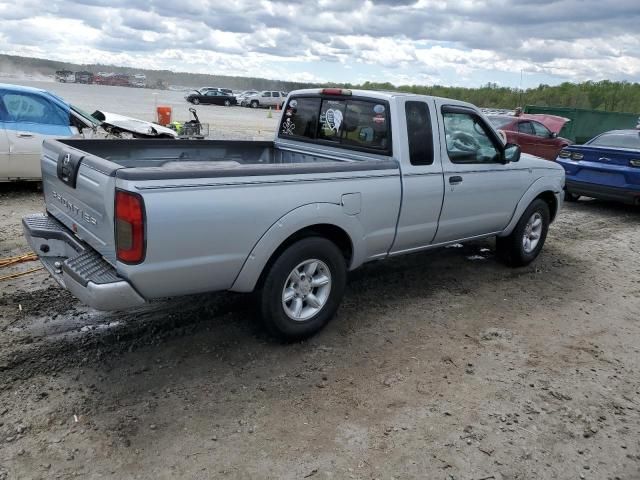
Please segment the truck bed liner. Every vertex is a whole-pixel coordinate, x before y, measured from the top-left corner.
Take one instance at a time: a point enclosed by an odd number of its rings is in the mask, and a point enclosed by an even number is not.
[[[58,140],[66,146],[76,150],[78,155],[82,155],[84,164],[106,174],[127,180],[185,179],[227,177],[263,176],[363,171],[397,169],[398,165],[396,161],[389,158],[357,160],[296,152],[275,147],[274,142],[264,141],[190,140],[74,140]]]

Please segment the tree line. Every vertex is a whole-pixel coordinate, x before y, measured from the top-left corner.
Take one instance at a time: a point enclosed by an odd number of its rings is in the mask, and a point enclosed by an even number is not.
[[[390,83],[378,83],[366,82],[360,85],[344,84],[345,88],[358,88],[397,91],[451,98],[469,102],[481,107],[492,108],[513,109],[519,106],[532,105],[581,108],[617,112],[640,113],[640,83],[622,82],[603,80],[578,83],[565,82],[555,86],[542,84],[534,88],[522,90],[516,88],[502,87],[493,82],[478,88],[451,87],[438,85],[429,86],[417,85],[409,85],[395,86]]]

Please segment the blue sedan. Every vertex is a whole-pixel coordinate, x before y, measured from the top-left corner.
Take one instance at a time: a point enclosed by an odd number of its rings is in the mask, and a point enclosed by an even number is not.
[[[640,130],[615,130],[603,133],[582,145],[572,145],[564,148],[558,155],[557,162],[564,167],[566,174],[565,200],[574,201],[581,196],[622,202],[636,205],[640,204]]]

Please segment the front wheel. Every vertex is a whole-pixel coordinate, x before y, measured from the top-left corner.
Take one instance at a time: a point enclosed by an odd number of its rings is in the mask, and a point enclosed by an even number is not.
[[[525,266],[532,262],[539,254],[545,242],[550,222],[550,216],[549,207],[545,201],[541,199],[535,199],[525,211],[511,234],[506,237],[500,237],[496,238],[497,253],[508,265],[515,267],[520,267]]]
[[[225,100],[224,103],[225,106],[229,107],[231,104],[230,100]]]
[[[191,101],[192,104],[196,105],[200,104],[200,102],[198,98],[193,98]]]
[[[333,242],[323,237],[307,237],[289,246],[275,261],[267,271],[260,294],[260,302],[262,317],[266,327],[274,335],[284,340],[293,341],[309,337],[322,329],[334,315],[342,299],[346,283],[346,263],[343,254]]]

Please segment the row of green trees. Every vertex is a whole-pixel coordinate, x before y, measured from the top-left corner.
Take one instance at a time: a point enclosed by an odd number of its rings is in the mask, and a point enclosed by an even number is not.
[[[366,89],[399,91],[453,98],[469,102],[482,107],[512,109],[519,106],[530,105],[571,107],[618,112],[640,113],[640,83],[618,82],[604,80],[595,82],[591,81],[580,83],[574,83],[566,82],[556,86],[540,85],[538,87],[524,90],[499,86],[492,83],[477,88],[450,87],[438,85],[429,86],[417,85],[395,86],[389,83],[378,83],[366,82],[360,85],[344,84],[345,88],[362,88]]]

